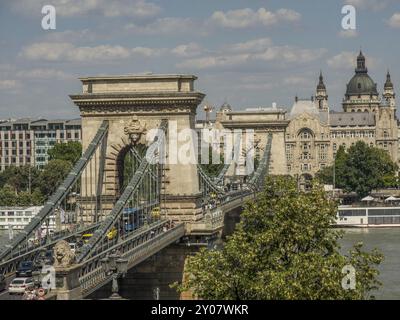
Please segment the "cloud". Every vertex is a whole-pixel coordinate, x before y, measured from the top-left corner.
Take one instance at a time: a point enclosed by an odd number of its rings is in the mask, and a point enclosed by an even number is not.
[[[171,50],[172,53],[179,57],[192,57],[200,55],[203,51],[203,49],[199,44],[192,42],[191,43],[185,44],[180,45]]]
[[[269,38],[260,38],[258,39],[250,40],[245,42],[237,43],[232,45],[228,45],[225,50],[225,51],[230,52],[240,53],[247,52],[258,52],[262,51],[266,49],[272,45],[272,40]]]
[[[334,69],[348,69],[354,67],[355,67],[356,56],[354,52],[344,51],[328,59],[327,62],[328,66],[329,66]]]
[[[55,8],[58,16],[70,17],[83,16],[91,14],[95,15],[99,15],[107,17],[116,17],[125,16],[141,18],[152,17],[160,13],[161,9],[158,5],[144,0],[115,0],[111,1],[107,0],[52,0],[51,3]],[[14,0],[11,7],[16,11],[28,15],[36,13],[40,14],[42,6],[50,4],[48,0]]]
[[[101,45],[92,47],[88,46],[77,47],[70,43],[64,42],[60,43],[42,42],[40,43],[35,43],[23,48],[20,54],[20,56],[29,60],[50,61],[90,62],[109,61],[123,59],[138,55],[148,57],[160,54],[161,49],[155,49],[142,47],[128,48],[121,46]]]
[[[0,90],[4,90],[15,89],[19,87],[20,85],[19,81],[15,80],[11,80],[7,79],[8,80],[0,80]]]
[[[359,33],[355,30],[350,29],[348,30],[342,30],[338,33],[339,37],[344,38],[353,38],[358,37]]]
[[[388,24],[393,28],[400,28],[400,12],[396,12],[398,13],[394,13],[390,19],[388,20]]]
[[[177,34],[191,32],[189,33],[197,32],[204,33],[204,27],[201,23],[197,22],[190,18],[168,17],[164,18],[159,18],[152,22],[144,25],[139,25],[134,23],[130,23],[125,26],[125,30],[129,31],[136,34],[150,35],[169,34]]]
[[[298,22],[301,18],[301,14],[293,10],[287,9],[280,9],[274,12],[268,10],[264,8],[261,8],[256,11],[249,8],[244,9],[232,10],[226,12],[220,11],[214,12],[209,20],[211,24],[223,27],[236,29],[252,27],[260,25],[264,26],[268,26],[275,25],[279,23],[288,22]]]
[[[327,62],[328,66],[329,66],[334,69],[338,69],[349,70],[347,69],[352,68],[356,67],[356,61],[358,53],[348,51],[344,51],[328,59]],[[378,64],[378,60],[372,57],[367,56],[366,59],[366,63],[367,67],[374,67]]]
[[[391,0],[344,0],[344,3],[352,5],[360,9],[369,9],[375,11],[381,10],[387,7]]]
[[[322,57],[326,53],[326,49],[306,49],[293,46],[274,46],[271,40],[264,38],[256,39],[246,42],[223,46],[222,49],[214,54],[186,60],[177,64],[179,68],[203,69],[222,68],[241,68],[245,66],[262,66],[262,63],[269,62],[274,62],[274,66],[283,66],[289,63],[296,64],[311,62]]]

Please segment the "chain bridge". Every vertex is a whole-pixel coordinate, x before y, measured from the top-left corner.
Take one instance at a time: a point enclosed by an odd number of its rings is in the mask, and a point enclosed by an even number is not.
[[[83,155],[56,191],[48,200],[38,215],[12,241],[0,254],[0,272],[8,277],[12,277],[21,261],[42,259],[45,253],[55,248],[59,242],[80,243],[73,258],[67,263],[62,262],[64,252],[55,251],[56,287],[54,291],[58,299],[81,299],[89,296],[111,281],[113,276],[104,269],[102,259],[116,253],[128,262],[128,269],[132,269],[172,244],[199,246],[208,245],[221,236],[227,213],[243,206],[245,201],[255,196],[262,186],[265,176],[269,172],[273,134],[266,129],[262,155],[257,167],[243,183],[226,185],[225,176],[231,164],[223,165],[216,177],[210,177],[200,164],[181,164],[171,161],[172,154],[166,145],[174,141],[179,149],[184,143],[175,136],[176,130],[194,129],[196,110],[205,95],[194,90],[195,76],[173,75],[131,76],[82,78],[83,93],[71,96],[72,101],[79,107],[82,119]],[[57,216],[59,224],[56,232],[49,232],[49,218]],[[147,139],[152,128],[155,133],[151,139]]]

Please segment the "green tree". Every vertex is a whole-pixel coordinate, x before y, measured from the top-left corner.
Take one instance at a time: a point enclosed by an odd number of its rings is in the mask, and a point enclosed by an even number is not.
[[[372,298],[371,292],[379,287],[377,267],[383,258],[376,250],[371,253],[362,252],[362,244],[358,244],[346,255],[341,255],[338,241],[343,233],[331,227],[336,214],[336,203],[328,199],[320,186],[314,185],[309,192],[298,191],[295,179],[286,177],[268,177],[265,189],[255,200],[247,204],[236,230],[220,251],[203,249],[187,260],[187,275],[181,285],[175,284],[180,292],[189,290],[196,296],[205,299],[361,299]],[[356,290],[344,290],[342,286],[342,270],[345,265],[352,265],[356,271]]]
[[[335,163],[335,169],[336,187],[342,188],[348,192],[355,191],[361,197],[370,193],[372,189],[395,186],[399,183],[396,177],[396,172],[398,168],[396,164],[392,162],[389,154],[384,150],[374,147],[370,147],[365,143],[360,141],[349,148],[347,154],[341,146],[337,153]],[[316,176],[321,182],[331,184],[333,183],[333,166],[325,168],[318,172]]]
[[[74,141],[70,141],[66,143],[58,143],[53,146],[48,152],[49,158],[49,160],[62,160],[70,162],[73,165],[78,161],[82,154],[82,146],[80,142]]]
[[[48,197],[55,192],[57,188],[63,181],[68,174],[72,167],[71,162],[64,160],[50,160],[44,167],[40,177],[41,182],[40,183],[40,190],[43,195],[47,198]]]
[[[215,149],[210,146],[209,148],[208,155],[208,164],[203,163],[201,163],[205,161],[201,158],[201,154],[199,154],[199,158],[198,160],[200,165],[206,174],[210,177],[217,177],[220,172],[224,166],[224,160],[223,155],[218,153]],[[219,163],[213,163],[213,158],[215,159],[219,158]]]
[[[13,206],[17,205],[17,196],[12,186],[11,186],[7,184],[1,188],[0,191],[0,206]]]

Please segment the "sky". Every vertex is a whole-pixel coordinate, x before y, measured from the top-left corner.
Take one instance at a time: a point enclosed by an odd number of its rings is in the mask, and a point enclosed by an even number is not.
[[[217,108],[226,101],[237,111],[248,107],[271,106],[273,102],[290,109],[296,95],[300,98],[309,98],[315,93],[319,72],[323,71],[331,109],[340,110],[347,83],[353,75],[357,55],[361,47],[366,58],[369,72],[381,91],[389,68],[396,91],[400,88],[399,40],[400,24],[400,0],[201,0],[0,0],[0,119],[27,117],[72,118],[79,116],[79,111],[67,95],[81,92],[81,84],[78,78],[84,76],[140,74],[144,73],[191,74],[199,76],[194,88],[206,94],[205,101]],[[350,4],[356,8],[356,30],[342,30],[342,6]],[[43,30],[42,25],[42,6],[51,4],[56,8],[56,30]],[[197,117],[204,118],[203,111],[199,108]]]

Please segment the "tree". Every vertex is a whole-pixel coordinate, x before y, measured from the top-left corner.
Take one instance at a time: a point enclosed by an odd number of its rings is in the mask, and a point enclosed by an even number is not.
[[[348,192],[355,191],[360,198],[370,193],[373,189],[397,185],[398,181],[396,177],[397,165],[393,163],[388,153],[384,150],[374,147],[370,147],[365,143],[360,141],[349,148],[347,154],[341,146],[336,156],[335,163],[335,170],[336,186],[343,189]],[[323,183],[333,184],[333,167],[331,166],[321,170],[316,176]]]
[[[12,186],[11,186],[7,184],[1,188],[0,191],[0,206],[13,206],[17,205],[17,196]]]
[[[208,152],[208,164],[202,163],[203,162],[201,156],[201,154],[199,154],[199,158],[198,160],[200,165],[206,174],[210,177],[217,177],[220,172],[224,166],[224,159],[222,154],[221,154],[211,146],[210,145]],[[217,158],[219,159],[219,163],[213,163],[213,159]]]
[[[268,177],[264,191],[254,200],[247,204],[237,228],[220,251],[203,249],[195,255],[188,258],[187,275],[182,284],[174,284],[180,292],[189,290],[195,295],[203,299],[333,299],[363,299],[372,298],[371,292],[379,287],[377,266],[384,259],[376,250],[371,253],[363,252],[362,245],[358,244],[346,255],[340,254],[338,241],[343,233],[330,227],[335,219],[337,204],[329,199],[319,185],[314,185],[309,192],[298,191],[295,179],[286,177]],[[356,271],[356,290],[346,290],[342,288],[343,266],[352,265]]]
[[[82,146],[80,142],[74,141],[70,141],[66,143],[58,143],[53,146],[48,152],[49,156],[49,160],[62,160],[70,162],[73,165],[78,161],[82,154]]]
[[[56,191],[57,187],[61,184],[68,174],[72,167],[71,162],[64,160],[50,160],[44,167],[40,177],[41,181],[40,186],[40,190],[43,195],[47,198]]]

